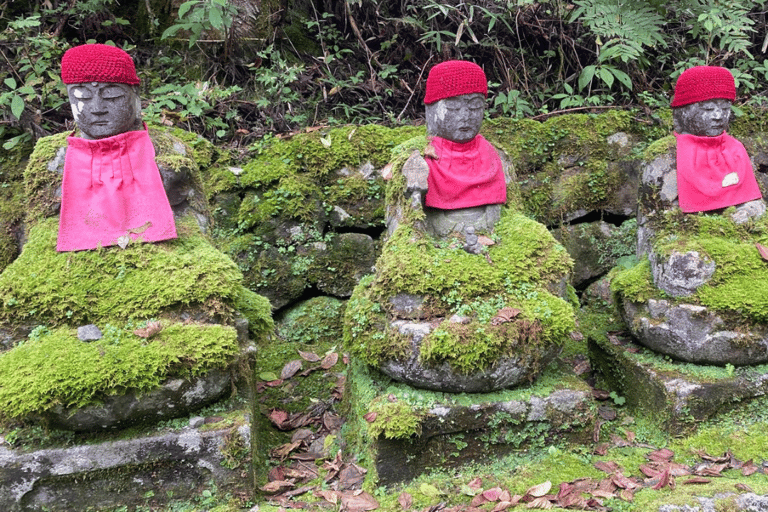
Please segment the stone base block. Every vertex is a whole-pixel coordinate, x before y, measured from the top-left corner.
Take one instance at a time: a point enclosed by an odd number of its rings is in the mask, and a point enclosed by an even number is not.
[[[691,430],[697,423],[734,408],[750,399],[765,396],[768,391],[768,365],[750,366],[735,368],[731,366],[722,367],[679,362],[651,351],[634,342],[628,333],[609,333],[606,340],[589,339],[589,352],[593,370],[600,372],[604,378],[607,386],[626,398],[626,405],[651,418],[663,429],[673,435],[682,434]]]
[[[417,389],[390,379],[380,372],[353,361],[348,378],[350,412],[347,425],[357,425],[348,429],[346,441],[368,455],[374,470],[368,473],[378,477],[378,485],[389,485],[410,480],[432,469],[455,467],[470,462],[490,461],[514,451],[545,447],[559,442],[582,443],[591,442],[595,422],[596,408],[588,385],[562,365],[554,363],[532,384],[494,393],[446,393]]]
[[[102,509],[124,506],[150,505],[154,508],[172,499],[190,499],[196,496],[212,481],[219,487],[247,486],[248,482],[240,470],[235,471],[223,467],[224,453],[231,443],[246,445],[251,442],[248,424],[237,428],[204,431],[189,427],[174,432],[124,440],[28,452],[0,446],[0,510],[11,512],[24,511],[62,511]]]

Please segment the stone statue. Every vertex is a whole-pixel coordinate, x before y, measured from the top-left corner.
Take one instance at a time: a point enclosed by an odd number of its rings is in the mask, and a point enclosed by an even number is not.
[[[177,237],[173,214],[155,159],[155,151],[147,129],[141,120],[141,106],[137,88],[140,82],[132,58],[120,48],[98,44],[88,44],[69,49],[62,58],[62,80],[66,85],[73,114],[81,136],[68,137],[63,176],[60,223],[57,251],[86,250],[127,243],[131,240],[156,241]]]
[[[754,302],[767,284],[765,266],[755,247],[765,229],[766,209],[750,158],[743,144],[726,132],[736,94],[734,78],[726,68],[698,65],[683,72],[677,82],[672,103],[674,134],[655,143],[648,149],[649,158],[644,162],[638,197],[638,256],[643,258],[635,268],[618,273],[612,282],[625,322],[635,338],[649,349],[692,363],[726,365],[748,365],[768,362],[768,335],[762,303]],[[761,143],[751,140],[750,145],[760,158],[765,158]]]
[[[483,70],[474,63],[463,61],[447,61],[433,67],[427,79],[425,99],[427,130],[430,142],[424,155],[414,154],[402,169],[407,178],[412,205],[417,208],[424,207],[427,230],[435,236],[443,237],[453,232],[468,234],[467,249],[472,252],[480,249],[471,242],[476,231],[490,232],[499,218],[501,206],[506,200],[506,174],[500,155],[479,133],[482,124],[487,93],[487,81]]]
[[[730,118],[732,102],[735,98],[735,85],[733,77],[726,68],[711,66],[697,66],[684,71],[678,79],[672,104],[675,135],[677,142],[677,184],[680,208],[687,213],[716,210],[730,206],[746,204],[744,208],[739,208],[733,220],[744,222],[748,218],[763,214],[765,210],[749,157],[742,143],[726,133]]]
[[[503,157],[480,133],[488,84],[484,72],[474,63],[450,60],[433,67],[428,77],[425,96],[428,145],[421,136],[403,144],[396,154],[417,148],[404,160],[395,158],[386,203],[388,236],[375,267],[375,274],[361,281],[352,294],[348,306],[345,338],[352,354],[391,378],[416,387],[447,392],[487,392],[517,386],[534,380],[560,352],[561,345],[575,325],[572,304],[564,300],[573,260],[543,225],[522,214],[515,187],[507,194],[507,183],[515,173]]]

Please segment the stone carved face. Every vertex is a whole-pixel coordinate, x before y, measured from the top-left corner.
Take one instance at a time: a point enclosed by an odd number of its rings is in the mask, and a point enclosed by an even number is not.
[[[74,118],[85,139],[100,139],[116,135],[133,130],[141,129],[141,110],[140,99],[134,86],[118,83],[107,83],[94,82],[79,84],[67,84],[67,90]]]
[[[677,133],[714,137],[720,135],[727,129],[730,119],[732,102],[725,99],[712,99],[687,105],[673,109],[673,120],[674,128]]]
[[[479,133],[484,116],[485,100],[484,95],[479,93],[471,93],[444,99],[426,106],[426,113],[427,127],[429,135],[441,137],[454,142],[462,143],[469,142]]]

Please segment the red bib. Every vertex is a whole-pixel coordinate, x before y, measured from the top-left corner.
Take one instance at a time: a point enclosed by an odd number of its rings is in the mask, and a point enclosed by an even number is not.
[[[434,137],[431,142],[436,151],[437,158],[425,158],[429,167],[428,186],[425,203],[427,206],[441,209],[458,209],[490,204],[506,203],[506,184],[501,160],[495,148],[482,135],[478,135],[467,143],[456,143],[440,137]]]
[[[145,128],[97,140],[69,137],[63,176],[59,231],[57,245],[57,251],[72,251],[93,249],[116,244],[119,237],[129,236],[133,239],[139,238],[145,241],[159,241],[177,237],[172,211],[156,164],[154,147]]]
[[[761,198],[762,196],[756,180],[748,154],[741,142],[724,132],[717,137],[696,136],[688,134],[674,134],[677,140],[677,180],[680,209],[687,213],[712,210],[739,204]]]

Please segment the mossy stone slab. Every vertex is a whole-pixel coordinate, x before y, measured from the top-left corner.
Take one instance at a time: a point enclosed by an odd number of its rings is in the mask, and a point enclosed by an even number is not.
[[[221,429],[188,427],[164,433],[138,436],[132,438],[68,447],[28,451],[0,446],[0,510],[11,512],[45,510],[53,512],[118,509],[122,507],[137,509],[152,503],[153,509],[173,499],[192,499],[200,495],[201,490],[212,483],[218,487],[230,489],[247,487],[248,480],[242,478],[241,471],[227,468],[227,450],[237,442],[247,447],[250,442],[250,432],[247,424]]]
[[[611,335],[604,339],[589,338],[589,351],[593,369],[601,373],[608,386],[626,399],[626,405],[641,414],[648,416],[665,431],[672,435],[683,434],[693,429],[695,425],[720,413],[735,408],[749,400],[764,397],[768,391],[768,365],[735,368],[731,366],[721,367],[678,362],[637,345],[628,335]]]
[[[563,364],[551,364],[535,383],[524,387],[492,393],[445,393],[422,390],[394,381],[358,361],[353,361],[348,374],[348,422],[346,428],[346,442],[369,461],[369,477],[386,486],[410,480],[430,470],[461,466],[468,463],[493,460],[517,450],[540,448],[559,442],[591,443],[596,414],[596,408],[588,385]]]

